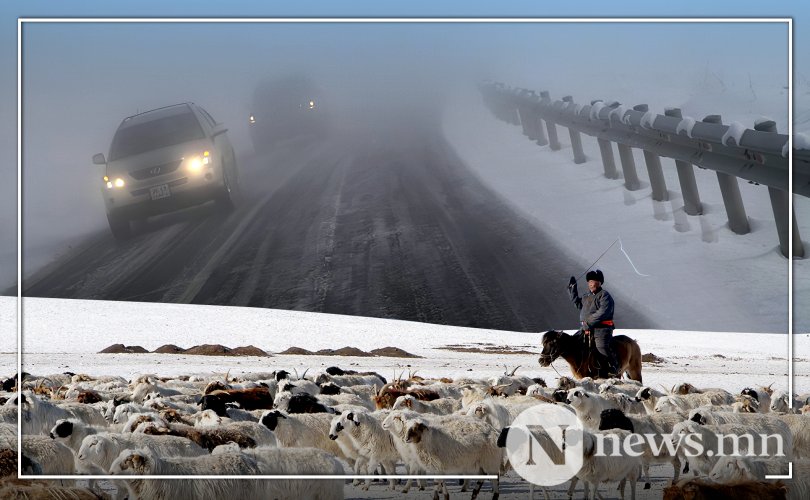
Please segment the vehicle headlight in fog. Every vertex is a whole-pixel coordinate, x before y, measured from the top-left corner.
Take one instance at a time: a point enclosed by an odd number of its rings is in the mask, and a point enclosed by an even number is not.
[[[314,109],[315,105],[314,101],[312,100],[310,100],[309,103],[309,109]]]
[[[201,171],[204,165],[208,165],[211,163],[210,152],[205,150],[201,156],[196,156],[192,158],[188,161],[187,169],[193,173],[197,173]]]
[[[249,123],[252,124],[256,123],[256,119],[255,119],[254,115],[250,115],[249,119]]]
[[[125,181],[121,178],[116,178],[114,182],[114,186],[118,188],[121,188],[125,186]]]

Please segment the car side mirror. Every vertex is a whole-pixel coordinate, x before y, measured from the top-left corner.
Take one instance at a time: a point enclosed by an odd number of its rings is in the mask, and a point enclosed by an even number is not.
[[[106,165],[107,162],[103,153],[98,153],[94,155],[92,159],[94,164],[101,165]]]
[[[212,137],[215,137],[224,133],[228,131],[228,129],[222,126],[218,126],[214,128],[212,135]]]

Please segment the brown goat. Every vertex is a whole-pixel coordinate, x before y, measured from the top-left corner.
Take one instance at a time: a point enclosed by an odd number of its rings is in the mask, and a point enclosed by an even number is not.
[[[410,395],[419,400],[426,401],[431,401],[440,398],[440,395],[434,391],[426,389],[405,389],[396,387],[392,382],[384,386],[373,398],[376,408],[381,409],[392,408],[398,397],[405,395]]]
[[[273,397],[267,387],[254,387],[246,389],[215,390],[204,396],[208,398],[215,398],[224,403],[237,403],[243,410],[273,409]]]
[[[787,487],[780,482],[749,481],[729,484],[719,484],[704,480],[689,479],[665,488],[663,494],[664,500],[710,500],[723,499],[746,500],[778,500],[787,498]]]
[[[153,425],[146,426],[143,430],[144,434],[157,435],[170,435],[184,437],[211,451],[217,446],[230,442],[234,442],[241,448],[252,448],[256,446],[255,440],[250,437],[231,429],[215,427],[208,429],[195,428],[187,425],[179,424],[174,424],[167,428],[159,428]]]
[[[188,425],[193,426],[192,422],[186,418],[188,416],[173,408],[163,408],[159,410],[159,414],[168,422],[173,423],[179,423]]]
[[[91,404],[103,401],[98,392],[91,390],[86,391],[81,391],[77,397],[77,402],[85,404]]]

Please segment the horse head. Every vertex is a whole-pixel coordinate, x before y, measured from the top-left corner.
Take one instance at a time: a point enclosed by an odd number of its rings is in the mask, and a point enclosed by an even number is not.
[[[542,349],[539,360],[540,365],[544,367],[548,366],[561,355],[563,348],[561,344],[563,332],[554,330],[549,330],[543,335],[542,342]]]

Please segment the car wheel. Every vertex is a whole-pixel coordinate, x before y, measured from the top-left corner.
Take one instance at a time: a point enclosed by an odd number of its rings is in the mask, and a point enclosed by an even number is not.
[[[131,237],[132,233],[129,220],[127,218],[111,214],[107,214],[109,225],[112,233],[115,239],[121,241],[125,240]]]
[[[232,211],[235,207],[234,196],[235,194],[231,185],[228,173],[227,168],[224,168],[224,162],[223,165],[223,187],[219,195],[215,201],[222,211]]]

